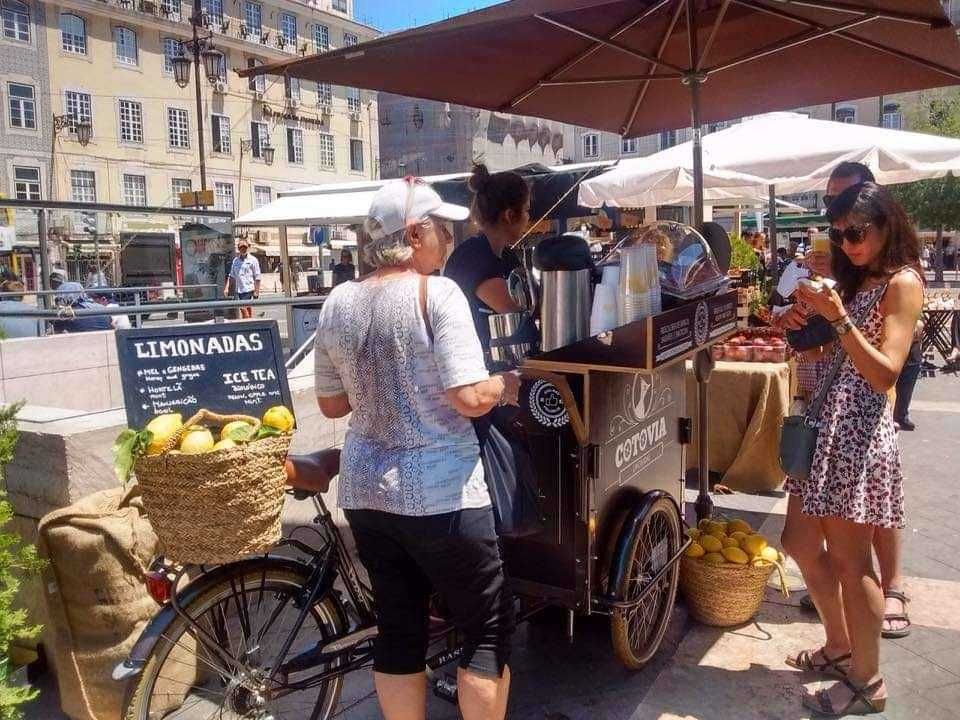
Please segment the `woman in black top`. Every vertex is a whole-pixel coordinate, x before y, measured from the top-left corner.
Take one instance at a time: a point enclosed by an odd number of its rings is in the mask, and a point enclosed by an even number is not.
[[[481,234],[471,237],[456,248],[447,261],[443,274],[458,284],[468,299],[477,333],[486,352],[490,342],[489,315],[516,312],[521,309],[511,297],[506,281],[512,271],[520,267],[520,261],[511,248],[519,240],[529,223],[530,191],[522,176],[512,172],[490,173],[484,164],[476,164],[469,185],[474,195],[472,208],[473,218],[481,229]]]

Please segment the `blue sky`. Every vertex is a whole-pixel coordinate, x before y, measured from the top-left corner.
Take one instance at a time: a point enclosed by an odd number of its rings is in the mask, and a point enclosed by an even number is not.
[[[355,0],[355,14],[358,20],[368,23],[384,31],[393,31],[444,19],[448,17],[495,4],[502,0]]]

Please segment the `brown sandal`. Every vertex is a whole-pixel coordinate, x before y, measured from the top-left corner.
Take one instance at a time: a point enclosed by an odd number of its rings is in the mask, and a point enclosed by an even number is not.
[[[848,715],[864,715],[884,712],[887,697],[870,697],[868,696],[883,687],[884,682],[882,678],[866,686],[858,688],[846,678],[839,680],[852,692],[852,696],[848,703],[842,708],[835,708],[827,690],[819,690],[813,694],[805,694],[803,698],[803,705],[820,716],[827,717],[842,717]]]
[[[823,648],[811,652],[803,649],[796,657],[790,657],[786,658],[786,664],[802,671],[823,673],[833,677],[843,679],[847,676],[846,666],[841,666],[853,656],[849,653],[845,654],[836,658],[830,658]],[[818,653],[823,657],[824,661],[820,663],[816,662],[814,658]]]
[[[896,629],[882,630],[881,634],[882,638],[891,639],[903,638],[910,635],[911,631],[911,622],[907,612],[907,606],[910,600],[903,592],[892,589],[884,590],[884,599],[897,599],[902,605],[903,609],[903,613],[895,613],[885,614],[883,618],[884,622],[905,622],[906,626]]]

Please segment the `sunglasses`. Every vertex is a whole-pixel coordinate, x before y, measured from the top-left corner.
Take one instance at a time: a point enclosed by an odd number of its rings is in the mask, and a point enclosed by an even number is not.
[[[830,241],[835,247],[842,247],[843,243],[847,242],[853,245],[861,244],[865,238],[866,231],[873,223],[864,223],[857,225],[852,225],[842,230],[835,228],[830,228],[828,232]]]

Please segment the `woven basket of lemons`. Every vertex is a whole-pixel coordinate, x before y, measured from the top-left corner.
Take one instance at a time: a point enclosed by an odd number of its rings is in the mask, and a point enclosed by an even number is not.
[[[783,557],[762,535],[755,533],[747,523],[741,520],[729,521],[703,520],[697,528],[691,528],[686,531],[692,541],[681,561],[680,586],[690,613],[699,622],[713,626],[726,627],[743,624],[751,620],[759,610],[770,575],[776,569],[780,575],[781,592],[787,593],[782,567]]]
[[[166,558],[182,564],[210,564],[230,562],[244,556],[262,552],[274,546],[281,536],[281,517],[286,479],[284,465],[292,437],[294,418],[287,408],[280,406],[268,410],[262,419],[243,415],[223,415],[202,409],[184,423],[179,412],[155,417],[143,431],[124,431],[115,447],[118,476],[132,467],[141,488],[144,506],[160,541],[160,548]]]

